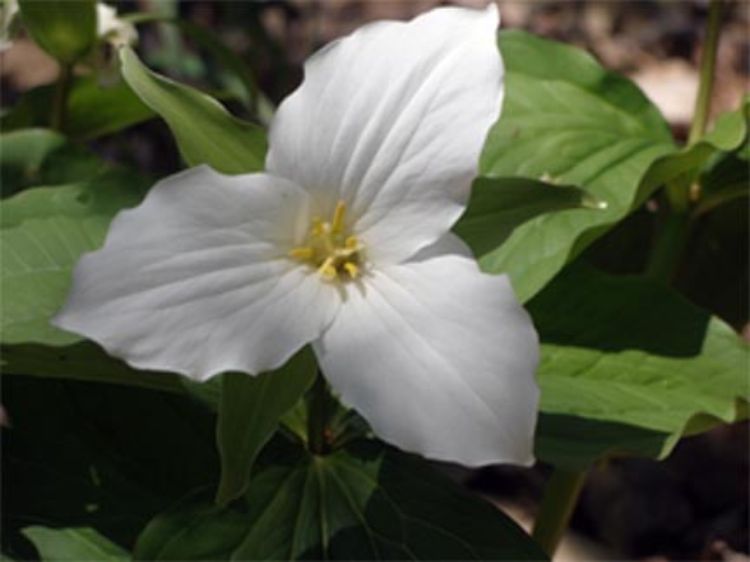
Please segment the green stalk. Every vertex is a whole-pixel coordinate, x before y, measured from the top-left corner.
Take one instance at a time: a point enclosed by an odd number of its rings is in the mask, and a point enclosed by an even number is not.
[[[697,141],[704,134],[710,111],[711,96],[714,80],[716,58],[720,32],[721,14],[723,6],[722,0],[711,0],[710,4],[706,31],[700,65],[700,79],[693,119],[689,133],[688,140],[689,145]]]
[[[670,209],[652,251],[645,274],[655,279],[671,283],[685,249],[690,231],[690,209],[691,203],[689,193],[693,177],[680,177],[666,187],[666,195],[669,202]],[[700,65],[700,79],[694,114],[688,137],[688,146],[696,142],[704,135],[709,114],[715,74],[716,57],[718,48],[723,0],[711,0]]]
[[[52,129],[62,132],[64,131],[68,96],[70,89],[70,85],[73,75],[73,65],[60,62],[60,73],[55,88],[51,118],[50,123]]]
[[[682,210],[668,215],[662,228],[660,235],[651,251],[648,265],[645,274],[650,278],[670,284],[676,273],[687,242],[690,224],[690,215]]]
[[[319,455],[324,454],[328,451],[329,445],[326,434],[327,434],[328,423],[332,408],[332,399],[325,380],[319,372],[311,391],[308,406],[308,448],[314,454]]]
[[[557,468],[553,473],[546,487],[543,500],[533,528],[532,537],[548,556],[552,558],[563,535],[569,523],[585,480],[586,471],[569,471]]]

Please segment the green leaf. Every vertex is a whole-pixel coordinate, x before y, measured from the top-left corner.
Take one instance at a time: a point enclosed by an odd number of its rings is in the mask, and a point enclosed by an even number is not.
[[[83,253],[97,248],[103,241],[112,218],[117,211],[137,204],[144,193],[144,180],[133,174],[119,170],[112,170],[86,182],[50,187],[40,187],[24,191],[0,203],[0,256],[3,266],[0,278],[5,294],[13,295],[13,299],[6,299],[0,313],[2,332],[0,341],[5,344],[28,343],[41,343],[49,345],[68,345],[82,338],[53,327],[48,322],[62,305],[68,292],[73,267]]]
[[[748,400],[747,367],[750,356],[748,347],[728,325],[698,308],[665,286],[642,277],[606,275],[586,266],[577,264],[567,269],[528,305],[542,341],[542,356],[538,376],[542,392],[541,411],[557,416],[573,416],[578,420],[566,420],[568,427],[549,422],[541,425],[537,441],[539,458],[555,463],[570,464],[575,451],[585,446],[604,451],[617,450],[664,457],[680,437],[706,430],[723,422],[729,423],[746,417]]]
[[[6,197],[29,187],[79,182],[97,175],[107,169],[106,163],[82,146],[71,144],[60,134],[46,129],[27,129],[7,133],[0,136],[0,173],[2,177],[2,196]],[[0,216],[0,222],[7,221],[7,217]]]
[[[748,116],[750,112],[750,95],[744,99],[737,111],[723,113],[717,120],[712,130],[692,145],[684,147],[678,151],[658,159],[653,163],[641,183],[635,205],[642,203],[657,187],[674,182],[680,182],[685,190],[696,179],[706,163],[717,153],[733,151],[746,139],[748,130]]]
[[[311,559],[354,560],[434,560],[544,560],[545,556],[524,532],[498,509],[433,470],[421,459],[393,450],[373,441],[358,441],[327,456],[313,456],[300,450],[284,454],[276,446],[267,466],[253,477],[242,516],[245,522],[244,532],[238,533],[238,519],[221,512],[197,509],[190,518],[183,512],[166,513],[152,521],[138,540],[135,551],[138,558],[152,560],[182,559],[285,560]]]
[[[668,453],[665,443],[671,438],[668,433],[643,428],[627,424],[604,421],[573,415],[554,414],[539,412],[535,440],[535,454],[538,459],[561,468],[569,470],[585,470],[603,458],[635,455],[641,457],[664,458]]]
[[[305,348],[278,370],[255,376],[239,373],[223,374],[221,400],[218,413],[217,432],[217,443],[222,463],[222,472],[216,499],[218,504],[225,505],[245,492],[250,476],[250,470],[257,455],[276,430],[280,419],[303,395],[313,382],[317,372],[317,365],[310,348]]]
[[[39,526],[26,527],[22,532],[34,545],[38,551],[42,562],[60,562],[65,561],[78,562],[85,561],[108,562],[123,562],[131,559],[129,554],[123,549],[113,543],[91,528],[69,528],[55,529]]]
[[[97,82],[96,77],[87,77],[75,81],[69,95],[65,126],[66,134],[73,138],[85,141],[116,132],[155,117],[155,113],[145,104],[140,99],[124,81],[120,81],[113,85],[103,86]]]
[[[183,158],[191,166],[206,163],[222,173],[237,174],[259,171],[263,168],[267,145],[265,135],[261,128],[251,123],[242,121],[230,115],[215,99],[192,88],[177,83],[151,71],[142,64],[130,48],[122,48],[120,52],[123,77],[143,102],[157,113],[166,121],[174,135]]]
[[[251,70],[244,60],[224,44],[219,36],[208,28],[193,23],[193,22],[166,14],[152,13],[130,13],[124,19],[136,25],[151,23],[163,23],[173,25],[179,29],[183,34],[213,56],[218,64],[232,73],[232,76],[238,80],[242,86],[239,95],[244,103],[249,107],[252,115],[263,119],[262,123],[267,123],[273,111],[273,107],[270,101],[261,93]]]
[[[480,177],[475,180],[472,187],[471,197],[465,212],[454,228],[455,232],[470,246],[476,255],[484,255],[502,244],[516,227],[537,216],[550,212],[568,209],[584,208],[601,210],[603,204],[577,187],[551,184],[524,178],[498,178]]]
[[[714,209],[719,206],[737,199],[750,196],[750,168],[747,161],[741,158],[740,154],[736,151],[725,155],[716,162],[705,174],[701,180],[701,198],[693,212],[694,216],[701,215]]]
[[[33,525],[60,527],[92,527],[121,546],[133,545],[137,535],[152,517],[172,505],[190,491],[201,488],[210,493],[218,476],[218,462],[214,442],[215,416],[197,401],[173,394],[111,385],[5,376],[2,381],[3,401],[11,426],[3,428],[3,483],[3,503],[2,534],[9,553],[21,559],[33,558],[23,548],[26,543],[19,535],[21,529]]]
[[[68,136],[75,139],[85,141],[116,132],[155,117],[155,113],[141,101],[124,81],[120,81],[115,84],[102,86],[95,75],[74,78],[67,100],[65,123],[65,131]],[[41,86],[25,93],[19,102],[6,114],[0,118],[0,125],[5,132],[22,128],[43,126],[49,122],[49,111],[54,95],[54,86]]]
[[[478,257],[481,265],[487,271],[508,273],[520,298],[527,300],[543,287],[562,267],[598,236],[624,217],[632,208],[641,179],[652,163],[661,156],[673,152],[674,148],[666,123],[637,87],[625,78],[606,71],[587,54],[575,48],[512,30],[499,33],[499,44],[506,66],[506,95],[501,118],[489,134],[480,163],[481,175],[497,177],[513,176],[579,186],[607,205],[606,210],[573,209],[541,215],[517,228],[502,245]]]
[[[81,341],[70,345],[53,347],[48,345],[29,344],[15,345],[3,345],[0,349],[0,366],[4,375],[21,375],[115,384],[133,386],[182,394],[187,392],[183,378],[176,374],[135,370],[123,362],[107,354],[96,344],[86,341]]]
[[[71,64],[87,53],[95,42],[97,21],[95,0],[19,0],[19,6],[24,25],[38,45],[62,63]]]

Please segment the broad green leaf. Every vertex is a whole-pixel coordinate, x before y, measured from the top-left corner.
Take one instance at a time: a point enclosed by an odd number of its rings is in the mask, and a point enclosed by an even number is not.
[[[578,186],[607,205],[606,209],[594,212],[589,209],[572,209],[541,215],[517,228],[501,246],[478,257],[481,265],[487,271],[508,273],[519,296],[525,301],[535,294],[569,261],[594,239],[625,216],[632,209],[642,177],[656,159],[675,150],[668,127],[657,111],[631,81],[605,70],[583,51],[518,31],[501,31],[499,38],[500,49],[506,65],[506,95],[501,118],[489,134],[480,163],[481,175],[496,177],[512,176]]]
[[[65,132],[69,137],[79,140],[88,140],[112,133],[155,117],[155,113],[141,101],[124,81],[105,86],[100,84],[96,76],[86,76],[74,78],[68,97],[65,121]],[[42,86],[27,92],[11,110],[0,119],[0,125],[4,131],[47,125],[49,119],[49,111],[54,95],[54,86]]]
[[[5,299],[0,313],[2,332],[0,340],[3,344],[36,343],[51,345],[65,345],[81,340],[78,336],[56,329],[49,324],[50,319],[62,305],[68,292],[73,267],[83,253],[96,249],[103,241],[110,222],[116,212],[138,203],[144,191],[144,181],[136,175],[121,170],[111,170],[88,181],[67,185],[29,189],[1,202],[0,255],[3,265],[1,276],[4,294],[13,296]]]
[[[684,147],[680,150],[656,160],[650,168],[641,183],[635,205],[642,203],[653,191],[658,186],[676,182],[682,184],[682,189],[687,189],[692,182],[696,179],[704,166],[712,156],[720,152],[727,152],[735,150],[746,139],[748,130],[748,117],[750,113],[750,97],[746,97],[736,111],[724,113],[717,120],[712,130],[692,145]]]
[[[498,509],[431,469],[423,460],[393,450],[373,441],[358,441],[327,456],[312,456],[302,450],[283,454],[276,446],[265,468],[253,476],[247,497],[247,506],[243,512],[245,531],[239,534],[237,517],[221,512],[196,509],[193,517],[185,517],[184,511],[167,513],[152,521],[138,540],[135,553],[139,559],[157,560],[178,559],[289,560],[310,559],[353,560],[449,560],[544,560],[545,556],[524,532]]]
[[[85,561],[108,562],[123,562],[131,559],[129,554],[123,549],[113,543],[93,529],[85,527],[79,528],[66,528],[56,529],[39,526],[26,527],[22,532],[35,546],[42,562],[81,562]]]
[[[700,198],[694,210],[694,215],[700,215],[712,210],[719,206],[736,199],[750,195],[750,165],[747,160],[750,153],[750,139],[746,131],[744,142],[732,152],[715,155],[703,171],[700,181]],[[745,106],[750,112],[750,104]]]
[[[634,451],[664,457],[681,436],[700,432],[723,422],[728,423],[746,417],[749,390],[747,375],[750,357],[748,347],[728,325],[698,308],[670,289],[647,279],[633,276],[619,277],[607,275],[577,263],[565,271],[528,305],[542,341],[542,358],[538,373],[542,393],[541,410],[546,414],[574,416],[581,422],[575,431],[568,431],[571,442],[555,451],[537,450],[541,458],[555,463],[558,454],[569,455],[581,446],[574,441],[591,439],[605,444],[609,430],[597,422],[612,423],[612,449],[628,450],[627,442],[643,444],[647,449]],[[550,443],[551,436],[539,434],[537,444]],[[546,428],[562,433],[566,428],[547,423]]]
[[[502,244],[516,227],[537,216],[554,211],[585,208],[601,211],[602,204],[582,190],[573,186],[556,185],[523,178],[498,178],[480,177],[474,181],[468,207],[454,229],[478,256],[486,254]]]
[[[183,158],[191,166],[206,163],[222,173],[237,174],[259,171],[263,168],[267,145],[265,135],[261,128],[251,123],[242,121],[230,115],[216,100],[205,94],[152,72],[142,64],[130,48],[122,48],[120,52],[123,76],[130,86],[143,102],[162,117],[166,121],[174,135]]]
[[[19,0],[19,5],[24,25],[38,45],[54,57],[66,64],[71,64],[86,54],[95,43],[97,26],[95,0]]]
[[[276,430],[280,419],[301,398],[312,383],[317,373],[317,365],[310,349],[306,347],[282,367],[274,371],[255,376],[239,373],[230,373],[223,375],[221,398],[218,414],[217,431],[217,443],[222,463],[222,472],[216,500],[222,506],[243,494],[247,487],[252,465],[257,455]]]
[[[21,559],[33,558],[23,547],[26,543],[19,535],[22,529],[31,525],[58,527],[92,527],[120,546],[129,547],[153,515],[166,509],[192,490],[203,488],[208,499],[218,477],[218,461],[214,444],[214,416],[196,400],[167,393],[109,385],[8,376],[2,379],[3,405],[12,425],[3,429],[3,543],[8,553]]]
[[[7,197],[28,187],[78,182],[92,177],[106,170],[107,166],[102,160],[82,146],[71,144],[60,134],[47,129],[27,129],[7,133],[0,136],[0,174],[2,178],[2,196]],[[0,222],[8,218],[0,216]]]
[[[95,342],[81,341],[65,346],[53,346],[36,344],[4,345],[0,348],[0,367],[4,375],[21,375],[94,382],[133,386],[182,394],[188,392],[184,379],[176,374],[157,372],[150,372],[133,369],[123,362],[108,355]]]
[[[603,421],[574,415],[555,414],[539,412],[535,440],[535,455],[540,460],[567,470],[584,470],[603,458],[633,455],[652,458],[662,458],[668,454],[668,449],[665,445],[671,436],[667,433],[643,428],[623,423]]]

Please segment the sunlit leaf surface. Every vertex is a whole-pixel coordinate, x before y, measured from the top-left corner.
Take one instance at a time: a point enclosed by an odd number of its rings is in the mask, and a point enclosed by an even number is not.
[[[540,425],[537,452],[544,460],[573,464],[577,456],[590,460],[595,454],[620,450],[660,457],[668,453],[681,435],[703,431],[722,422],[730,422],[746,417],[749,394],[747,375],[750,358],[748,347],[728,325],[693,305],[673,291],[655,282],[639,277],[616,277],[600,273],[586,266],[576,265],[564,272],[528,305],[542,338],[542,359],[538,374],[542,392],[542,412],[554,415]]]
[[[579,186],[606,204],[606,209],[598,213],[587,209],[574,209],[542,215],[517,228],[502,245],[479,256],[482,267],[487,271],[508,273],[521,300],[526,300],[535,294],[570,260],[595,238],[627,214],[634,204],[641,178],[656,159],[673,151],[674,147],[666,123],[642,93],[628,80],[605,70],[588,55],[577,49],[514,30],[500,33],[499,45],[507,68],[505,101],[502,116],[489,135],[481,161],[481,173],[487,176],[513,176]]]

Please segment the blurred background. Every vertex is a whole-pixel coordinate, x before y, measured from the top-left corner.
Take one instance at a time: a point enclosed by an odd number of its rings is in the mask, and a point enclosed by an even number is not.
[[[745,422],[682,441],[666,462],[634,459],[613,459],[591,471],[569,535],[556,558],[562,560],[750,560],[748,494],[750,433]],[[369,21],[386,18],[407,19],[440,3],[433,0],[360,0],[212,1],[141,0],[112,2],[123,15],[134,11],[176,16],[199,28],[211,30],[250,69],[260,96],[249,104],[239,79],[193,35],[159,23],[139,25],[139,49],[146,63],[157,71],[216,94],[238,115],[266,122],[276,105],[301,82],[303,61],[317,48]],[[708,3],[702,0],[663,1],[501,1],[502,27],[519,28],[587,49],[606,67],[632,78],[661,110],[679,139],[684,139],[691,120],[698,82],[698,63]],[[676,285],[690,299],[720,316],[750,339],[748,320],[748,206],[745,198],[710,215],[699,227]],[[742,95],[750,89],[750,2],[727,2],[718,56],[712,115],[737,108]],[[97,139],[90,147],[110,160],[131,164],[157,178],[182,167],[166,125],[154,119],[119,134]],[[531,470],[496,468],[468,472],[450,469],[455,477],[499,504],[527,526],[533,518],[548,472],[544,465]],[[653,235],[653,218],[660,206],[658,196],[591,248],[587,257],[603,268],[616,273],[642,272],[648,238]],[[0,103],[5,114],[27,90],[53,82],[59,72],[55,62],[22,36],[0,55]],[[485,0],[466,0],[452,3],[482,6]]]

